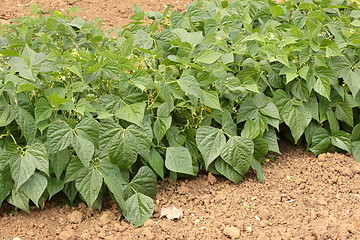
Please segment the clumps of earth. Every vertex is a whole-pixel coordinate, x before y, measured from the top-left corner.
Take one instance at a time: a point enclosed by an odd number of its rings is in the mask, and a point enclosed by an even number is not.
[[[181,239],[187,240],[196,239],[253,239],[257,240],[296,239],[312,240],[319,239],[360,239],[360,164],[349,156],[336,153],[326,153],[316,157],[300,148],[291,148],[283,149],[284,154],[264,164],[265,182],[259,184],[255,174],[250,172],[240,184],[234,184],[222,177],[210,174],[201,175],[194,179],[180,180],[174,183],[167,181],[158,183],[158,192],[155,202],[155,212],[152,218],[146,221],[143,227],[135,228],[120,216],[117,205],[110,199],[105,202],[103,211],[89,211],[84,203],[72,208],[53,202],[48,203],[43,211],[35,210],[29,215],[20,211],[15,213],[9,210],[0,212],[0,235],[1,239],[107,239],[148,239],[152,240]],[[160,213],[162,209],[171,207],[182,211],[182,216],[170,219]]]

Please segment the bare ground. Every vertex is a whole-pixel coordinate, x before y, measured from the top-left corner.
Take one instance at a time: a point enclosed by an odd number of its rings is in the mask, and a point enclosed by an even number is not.
[[[119,218],[118,207],[110,200],[106,201],[102,212],[93,211],[89,212],[83,203],[74,208],[61,205],[58,201],[47,203],[44,211],[39,211],[34,208],[31,215],[16,211],[5,203],[0,209],[0,240],[17,239],[120,239],[128,240],[139,239],[245,239],[263,240],[268,239],[360,239],[360,163],[355,162],[353,158],[340,154],[322,154],[317,158],[300,147],[284,146],[283,155],[264,165],[265,180],[263,184],[257,182],[256,177],[250,173],[242,183],[236,185],[221,177],[203,175],[191,180],[181,180],[175,183],[159,182],[154,216],[140,228],[134,228],[123,218]],[[36,0],[0,0],[0,23],[8,23],[14,18],[29,15],[28,7],[32,4],[37,4],[42,8],[62,11],[70,6],[80,6],[86,10],[79,15],[87,19],[100,17],[104,19],[105,27],[119,27],[129,23],[128,17],[132,14],[132,5],[137,4],[144,10],[152,10],[161,11],[166,3],[179,10],[184,10],[185,0],[174,1],[164,0]],[[173,221],[160,217],[160,209],[166,206],[174,206],[184,211],[184,216],[179,220]]]

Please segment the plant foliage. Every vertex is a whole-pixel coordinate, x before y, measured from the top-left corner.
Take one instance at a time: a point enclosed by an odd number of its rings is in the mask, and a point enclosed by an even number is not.
[[[78,196],[90,207],[99,207],[107,190],[119,205],[124,216],[137,227],[152,215],[157,177],[195,176],[202,169],[223,175],[235,183],[239,182],[251,167],[257,172],[259,180],[263,180],[261,165],[269,151],[279,152],[278,133],[288,136],[295,143],[306,142],[309,150],[317,154],[331,150],[350,152],[360,162],[360,30],[360,12],[355,3],[338,0],[290,0],[280,4],[265,0],[201,1],[195,0],[185,11],[143,12],[136,6],[132,23],[115,31],[117,37],[112,37],[90,22],[56,12],[46,16],[20,18],[15,25],[3,26],[0,36],[0,190],[0,204],[4,201],[29,212],[29,200],[37,206],[61,191],[72,201]],[[144,24],[145,17],[152,19],[151,24]]]

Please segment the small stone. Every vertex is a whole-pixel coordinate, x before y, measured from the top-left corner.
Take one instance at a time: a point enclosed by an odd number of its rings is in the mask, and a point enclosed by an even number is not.
[[[209,171],[207,179],[210,184],[212,185],[216,183],[217,182],[217,178],[211,173]]]
[[[145,227],[151,227],[155,225],[155,221],[151,219],[149,219],[145,221],[143,225]]]
[[[20,240],[22,239],[18,237],[14,237],[13,240]]]
[[[195,219],[194,224],[196,224],[200,223],[200,219]]]
[[[79,209],[82,210],[86,210],[87,207],[85,203],[79,203],[78,206]]]
[[[236,239],[240,237],[240,230],[238,228],[231,226],[232,227],[227,226],[223,228],[225,229],[223,230],[224,234],[225,235],[231,238],[232,239]]]
[[[81,212],[79,211],[74,211],[67,216],[69,222],[72,223],[80,223],[82,220],[83,216]]]
[[[327,159],[327,154],[325,153],[320,154],[318,156],[318,160],[323,161]]]
[[[252,227],[250,226],[245,229],[249,232],[252,232]]]

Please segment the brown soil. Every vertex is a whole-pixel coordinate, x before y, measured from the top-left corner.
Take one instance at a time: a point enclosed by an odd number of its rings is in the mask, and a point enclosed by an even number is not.
[[[75,208],[62,207],[57,204],[51,204],[42,211],[34,210],[30,216],[22,212],[2,213],[0,220],[0,239],[53,239],[124,239],[128,240],[139,239],[255,239],[259,240],[276,239],[360,239],[360,163],[355,162],[352,158],[341,154],[322,154],[317,158],[300,148],[293,149],[289,148],[284,150],[285,154],[264,165],[266,180],[263,184],[257,182],[256,177],[250,173],[242,183],[236,185],[221,177],[215,177],[202,175],[192,180],[181,180],[173,184],[166,182],[159,183],[154,216],[146,222],[144,227],[134,229],[125,219],[115,220],[120,217],[116,204],[107,204],[102,212],[96,212],[88,213],[85,205],[81,204]],[[160,216],[160,209],[166,206],[174,206],[183,210],[184,214],[181,219],[172,221]]]
[[[194,180],[181,180],[173,184],[166,182],[159,182],[154,216],[146,222],[144,227],[134,229],[124,218],[119,219],[118,207],[110,201],[106,202],[103,212],[88,212],[84,204],[71,208],[52,202],[48,203],[43,211],[33,210],[31,215],[11,210],[5,203],[0,210],[0,240],[23,239],[122,239],[126,240],[143,239],[260,239],[360,239],[360,164],[344,154],[322,154],[317,158],[300,148],[287,147],[282,150],[285,154],[264,165],[265,180],[263,184],[257,182],[256,177],[250,173],[242,183],[236,185],[221,177],[201,175]],[[134,0],[35,0],[31,1],[21,0],[0,0],[0,22],[7,23],[12,19],[30,14],[26,9],[31,4],[38,4],[44,9],[60,10],[72,6],[79,6],[87,10],[81,14],[87,18],[103,17],[106,27],[122,26],[129,22],[128,18],[132,13],[132,5],[137,4],[145,10],[162,10],[165,4],[171,4],[178,9],[184,9],[185,0],[173,2],[168,0],[148,0],[144,1]],[[166,206],[174,206],[183,210],[184,214],[181,219],[172,221],[160,216],[160,209]]]

